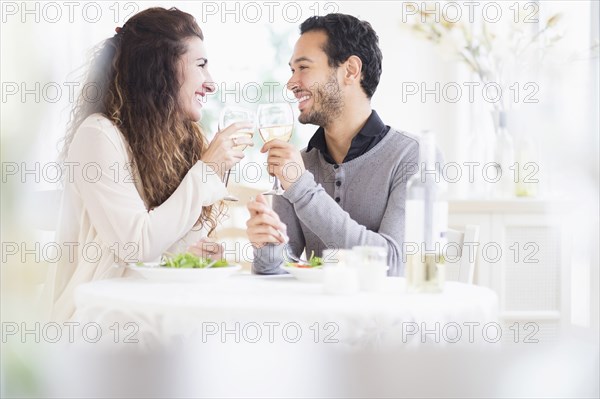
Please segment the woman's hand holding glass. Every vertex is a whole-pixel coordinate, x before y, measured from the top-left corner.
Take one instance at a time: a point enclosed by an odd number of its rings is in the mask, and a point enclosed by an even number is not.
[[[219,118],[219,130],[221,130],[235,124],[241,123],[245,123],[247,127],[239,129],[231,138],[233,145],[233,149],[242,152],[248,145],[248,141],[253,144],[252,139],[254,133],[255,115],[253,111],[238,106],[226,105],[222,111]],[[230,201],[238,201],[238,198],[232,195],[228,195],[223,199]],[[225,186],[227,187],[231,170],[232,168],[227,171],[225,178]]]
[[[253,124],[246,122],[237,122],[230,125],[224,129],[216,133],[214,137],[201,159],[203,162],[212,167],[221,178],[225,177],[225,173],[244,158],[244,154],[241,147],[254,146],[252,138],[239,133],[253,129]]]

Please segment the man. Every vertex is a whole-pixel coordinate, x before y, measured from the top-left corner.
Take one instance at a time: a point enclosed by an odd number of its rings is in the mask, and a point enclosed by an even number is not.
[[[292,76],[287,85],[297,98],[300,112],[299,121],[320,126],[309,142],[307,148],[301,152],[289,144],[279,140],[269,141],[260,151],[268,153],[269,170],[279,178],[285,191],[283,196],[273,196],[273,210],[269,207],[264,197],[260,196],[248,205],[251,217],[247,223],[247,232],[254,249],[253,272],[261,274],[281,274],[282,250],[288,235],[290,248],[295,255],[303,253],[321,255],[323,250],[329,248],[350,248],[360,245],[387,247],[391,275],[402,275],[402,247],[404,232],[406,184],[418,160],[418,144],[416,140],[385,125],[371,107],[370,100],[378,85],[381,73],[382,55],[378,45],[378,37],[369,23],[344,14],[309,17],[300,27],[301,35],[295,46],[290,63]]]

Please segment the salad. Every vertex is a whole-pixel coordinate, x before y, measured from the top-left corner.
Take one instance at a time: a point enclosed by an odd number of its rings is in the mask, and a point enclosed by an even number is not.
[[[320,257],[314,256],[314,251],[311,251],[311,255],[308,261],[308,264],[300,263],[286,262],[286,266],[290,267],[305,268],[317,268],[323,266],[324,262],[322,258]]]
[[[166,256],[163,256],[160,266],[170,268],[206,268],[209,264],[213,262],[213,259],[208,258],[200,257],[188,252],[174,255],[170,254]],[[210,267],[216,268],[229,266],[228,262],[224,259],[219,259],[215,264]],[[143,265],[143,264],[138,263],[138,266]]]

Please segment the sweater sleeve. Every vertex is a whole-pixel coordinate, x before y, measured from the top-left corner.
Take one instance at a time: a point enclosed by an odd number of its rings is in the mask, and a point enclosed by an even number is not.
[[[401,166],[407,163],[414,163],[418,161],[418,146],[414,145],[395,170],[392,179],[391,187],[383,217],[378,231],[372,231],[357,222],[329,196],[322,186],[316,183],[314,175],[307,171],[285,192],[284,196],[292,205],[298,218],[317,236],[330,247],[337,248],[350,248],[360,245],[380,246],[388,248],[388,262],[391,268],[396,268],[402,272],[403,265],[402,258],[402,244],[404,240],[405,218],[406,185],[410,176],[409,172],[415,169]]]
[[[124,261],[147,261],[156,259],[168,248],[191,230],[202,211],[202,207],[210,205],[223,198],[227,192],[225,187],[214,171],[199,160],[188,172],[172,195],[162,204],[152,210],[148,211],[130,173],[127,173],[130,162],[124,142],[116,128],[101,125],[87,124],[80,127],[70,146],[68,160],[73,168],[73,183],[81,197],[92,224],[105,245],[112,248],[117,247],[130,258]]]

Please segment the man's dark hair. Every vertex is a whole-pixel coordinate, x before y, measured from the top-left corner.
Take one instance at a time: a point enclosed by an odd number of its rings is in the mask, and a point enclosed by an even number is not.
[[[362,73],[361,86],[369,99],[373,96],[379,82],[382,69],[382,54],[378,44],[378,37],[369,22],[360,20],[350,15],[342,14],[329,14],[324,16],[313,16],[304,21],[300,27],[301,34],[311,31],[322,31],[326,33],[328,38],[324,51],[328,57],[328,62],[331,67],[337,67],[347,60],[352,55],[358,56],[362,62]]]

